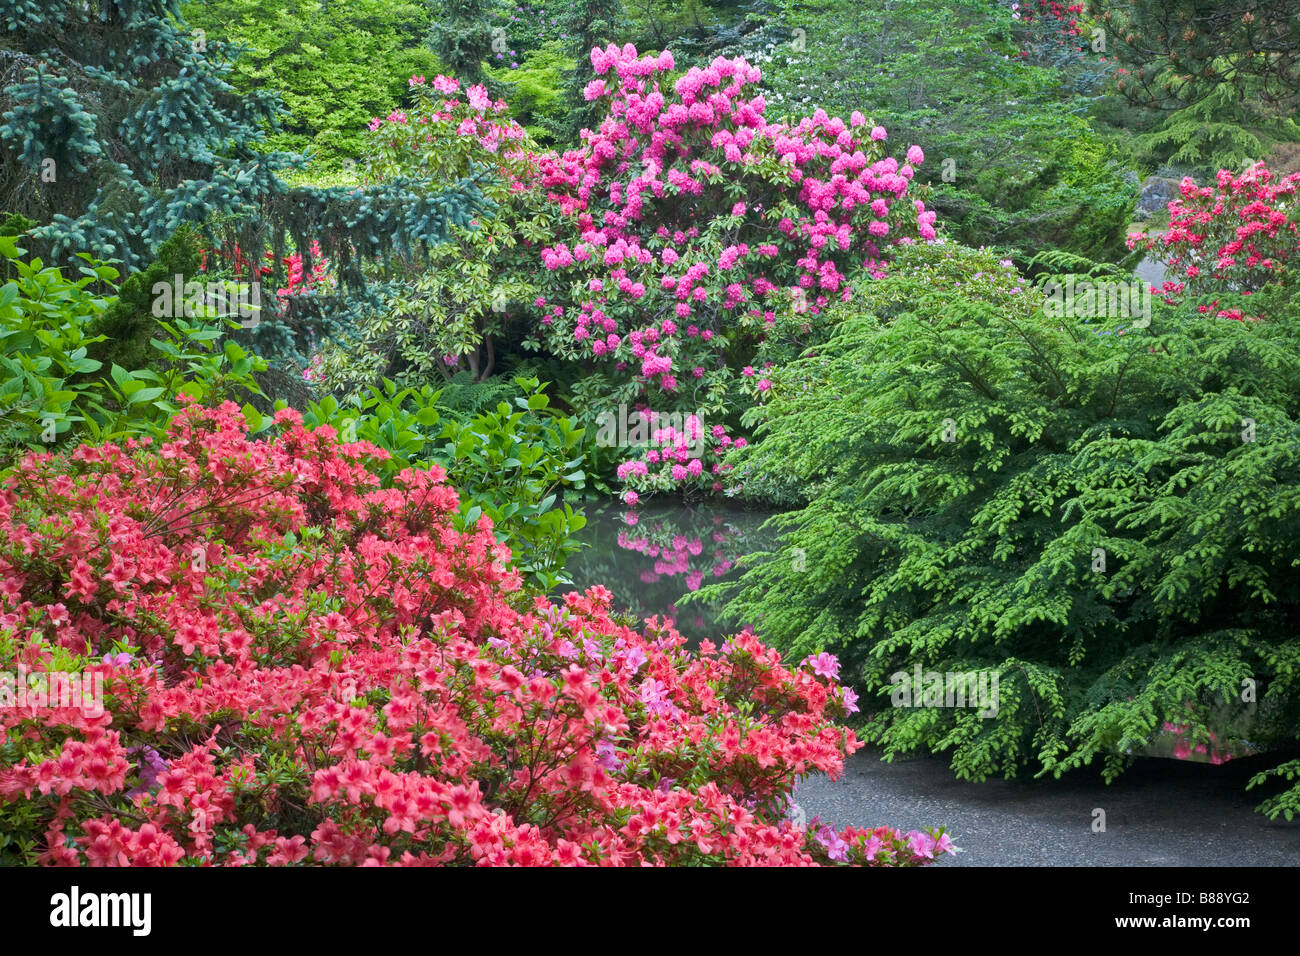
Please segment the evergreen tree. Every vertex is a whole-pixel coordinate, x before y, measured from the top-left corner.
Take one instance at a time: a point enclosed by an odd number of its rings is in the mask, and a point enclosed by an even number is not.
[[[590,57],[591,50],[596,47],[603,48],[610,43],[623,43],[626,28],[619,0],[575,0],[565,9],[560,26],[569,44],[567,52],[575,59],[576,65],[566,79],[565,96],[569,105],[566,120],[560,133],[565,140],[576,142],[582,129],[595,127],[603,117],[602,107],[599,103],[586,101],[584,90],[595,74]]]
[[[493,35],[489,17],[489,3],[484,0],[438,0],[435,6],[435,19],[430,29],[429,43],[447,71],[465,85],[486,84],[487,79],[483,70],[483,62],[489,59],[492,51]]]
[[[1300,20],[1294,0],[1093,0],[1091,13],[1101,19],[1108,50],[1134,69],[1126,78],[1123,90],[1136,99],[1162,104],[1192,105],[1218,86],[1229,85],[1241,99],[1250,94],[1274,105],[1293,107],[1300,98]]]
[[[797,656],[833,648],[864,695],[862,711],[876,713],[868,731],[891,755],[920,749],[948,753],[959,776],[976,779],[1026,768],[1058,773],[1099,760],[1113,777],[1169,725],[1185,728],[1188,744],[1223,760],[1231,741],[1294,747],[1300,722],[1298,537],[1300,533],[1300,339],[1290,323],[1211,320],[1160,304],[1147,315],[1084,319],[1112,298],[1096,280],[1127,283],[1127,277],[1071,275],[1071,313],[1062,316],[992,255],[949,245],[902,249],[888,276],[856,296],[833,341],[773,374],[772,400],[760,413],[759,440],[738,456],[736,475],[775,470],[808,488],[809,504],[774,520],[787,533],[778,550],[752,557],[739,585],[705,588],[692,600],[730,591],[733,615]],[[997,672],[1001,689],[993,712],[901,700],[894,692],[919,667],[923,673]],[[1300,808],[1300,787],[1265,804],[1266,812],[1288,814]]]
[[[1141,137],[1138,144],[1154,158],[1210,172],[1261,159],[1276,143],[1300,140],[1300,129],[1291,118],[1300,102],[1300,11],[1292,0],[1099,0],[1091,5],[1093,14],[1099,17],[1107,49],[1122,62],[1116,87],[1133,105],[1164,114],[1157,128]]]

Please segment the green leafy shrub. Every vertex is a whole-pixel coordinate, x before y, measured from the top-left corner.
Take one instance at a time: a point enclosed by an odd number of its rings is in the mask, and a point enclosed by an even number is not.
[[[46,450],[85,439],[103,441],[128,436],[161,435],[182,394],[199,401],[244,398],[259,394],[254,376],[266,364],[229,339],[223,323],[202,317],[157,322],[156,335],[142,357],[144,367],[132,370],[93,357],[107,339],[101,326],[118,301],[111,293],[119,274],[115,268],[85,256],[80,278],[74,279],[36,259],[26,262],[12,237],[0,237],[0,254],[15,277],[0,287],[0,465],[5,467],[21,446]]]
[[[158,333],[158,320],[154,313],[154,304],[157,298],[153,290],[157,283],[172,284],[176,275],[190,279],[198,276],[201,266],[201,253],[195,234],[189,228],[183,228],[159,247],[152,263],[143,271],[131,274],[122,283],[116,299],[88,329],[90,336],[102,337],[102,341],[91,347],[91,356],[106,365],[117,364],[125,368],[143,367],[157,355],[149,341]]]
[[[786,534],[780,549],[757,556],[734,590],[727,610],[796,655],[831,647],[842,655],[875,714],[868,732],[891,755],[918,750],[949,752],[957,775],[975,779],[1028,767],[1058,774],[1102,757],[1109,780],[1166,721],[1189,727],[1190,741],[1201,746],[1223,732],[1222,714],[1250,717],[1252,743],[1295,741],[1300,715],[1295,619],[1300,607],[1295,543],[1300,533],[1300,340],[1286,323],[1244,323],[1208,318],[1153,302],[1149,328],[1134,319],[1048,318],[1043,299],[987,253],[934,247],[904,252],[891,274],[857,300],[830,343],[773,374],[772,398],[763,411],[757,446],[735,456],[805,482],[808,506],[775,519]],[[959,707],[897,706],[898,675],[918,668],[943,674],[991,671],[1002,679],[995,717]]]

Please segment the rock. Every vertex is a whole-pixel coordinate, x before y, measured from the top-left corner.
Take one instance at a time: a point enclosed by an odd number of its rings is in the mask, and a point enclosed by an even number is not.
[[[1169,202],[1179,196],[1179,180],[1152,176],[1143,181],[1140,195],[1135,212],[1135,218],[1144,222],[1157,212],[1166,209]]]

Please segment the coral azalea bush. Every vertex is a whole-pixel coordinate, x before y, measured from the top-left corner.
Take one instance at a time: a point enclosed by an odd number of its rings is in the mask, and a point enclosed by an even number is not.
[[[183,409],[162,444],[82,446],[68,456],[31,455],[0,489],[0,652],[13,670],[74,672],[103,681],[103,707],[49,706],[30,697],[0,706],[0,857],[49,864],[700,864],[927,863],[951,847],[945,834],[800,826],[785,817],[794,781],[811,771],[836,775],[859,741],[833,721],[851,706],[824,659],[789,667],[747,632],[689,653],[676,631],[651,619],[642,634],[611,621],[604,589],[569,596],[562,608],[525,596],[487,522],[462,533],[451,524],[458,500],[438,469],[404,471],[385,489],[370,466],[386,453],[367,443],[340,444],[328,426],[309,431],[291,409],[277,413],[278,435],[252,441],[237,407]]]

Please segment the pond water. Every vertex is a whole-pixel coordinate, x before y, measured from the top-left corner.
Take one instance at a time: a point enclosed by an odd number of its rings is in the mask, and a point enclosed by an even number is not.
[[[1148,285],[1159,289],[1168,276],[1168,266],[1160,259],[1147,254],[1139,263],[1135,269],[1134,276]],[[1167,233],[1167,228],[1153,227],[1143,223],[1134,223],[1128,227],[1127,233],[1144,232],[1153,238],[1157,238]]]
[[[677,606],[682,597],[708,583],[735,579],[738,575],[737,560],[746,554],[773,548],[777,534],[759,529],[772,513],[709,503],[694,506],[677,502],[649,502],[633,510],[617,503],[592,503],[584,508],[589,524],[576,536],[588,546],[568,560],[567,568],[574,585],[560,588],[560,593],[599,584],[611,590],[616,608],[634,614],[638,620],[655,615],[669,616],[693,647],[704,639],[716,640],[741,628],[738,624],[724,625],[718,621],[718,605],[695,603]]]
[[[616,609],[631,613],[639,621],[657,615],[672,618],[691,648],[706,639],[715,641],[741,630],[744,622],[722,622],[719,614],[721,602],[679,604],[683,597],[709,583],[734,580],[741,574],[736,562],[746,554],[774,549],[779,536],[775,529],[760,528],[774,512],[739,508],[718,503],[686,504],[676,501],[650,501],[634,510],[616,502],[592,502],[583,507],[589,523],[577,536],[586,546],[566,564],[573,584],[557,588],[557,594],[601,584],[611,591]],[[1187,740],[1184,728],[1167,722],[1143,745],[1127,748],[1129,755],[1172,758],[1180,761],[1218,763],[1260,752],[1260,747],[1247,741],[1253,729],[1254,707],[1245,715],[1235,711],[1235,719],[1223,719],[1217,741],[1208,747]]]

